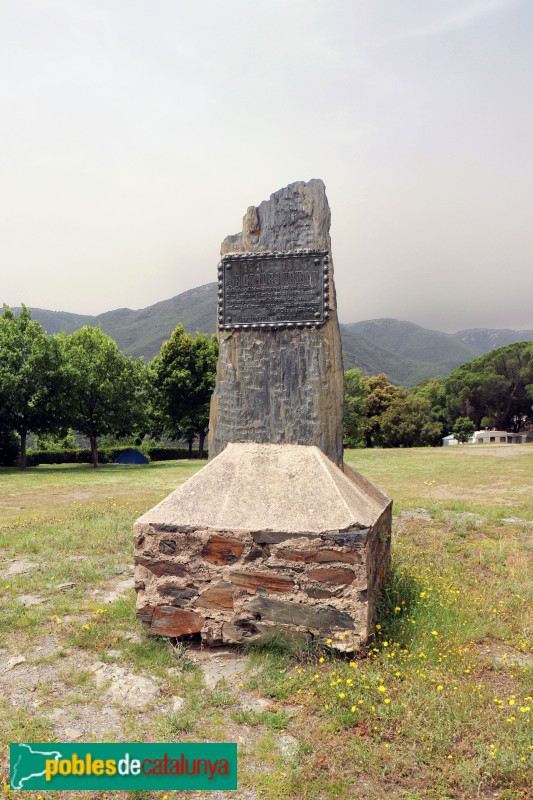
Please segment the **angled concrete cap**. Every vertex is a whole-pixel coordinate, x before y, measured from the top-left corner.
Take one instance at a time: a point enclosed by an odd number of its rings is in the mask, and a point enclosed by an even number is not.
[[[227,446],[225,450],[161,502],[136,521],[141,524],[161,525],[189,530],[272,531],[299,533],[317,533],[370,527],[391,502],[390,498],[345,464],[344,472],[330,461],[317,446],[234,443]]]

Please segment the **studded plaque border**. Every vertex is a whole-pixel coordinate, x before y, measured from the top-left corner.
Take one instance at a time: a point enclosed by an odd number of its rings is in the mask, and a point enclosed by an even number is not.
[[[310,329],[320,327],[326,323],[330,316],[329,291],[329,254],[327,250],[319,249],[296,249],[298,250],[248,253],[229,253],[223,256],[217,267],[218,271],[218,327],[220,331],[249,330],[255,330]],[[307,258],[313,255],[315,265],[321,264],[323,279],[321,285],[322,295],[319,304],[323,310],[319,318],[300,320],[284,320],[274,321],[260,320],[248,323],[234,323],[228,321],[225,308],[225,277],[228,270],[234,262],[275,259],[290,258]]]

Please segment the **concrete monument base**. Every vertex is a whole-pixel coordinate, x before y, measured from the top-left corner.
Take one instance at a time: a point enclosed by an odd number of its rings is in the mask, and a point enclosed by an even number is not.
[[[137,616],[154,634],[175,637],[198,632],[208,645],[268,640],[282,632],[291,636],[300,633],[331,641],[334,648],[352,652],[364,644],[374,628],[378,591],[389,566],[392,500],[345,464],[342,471],[315,446],[244,443],[231,444],[193,477],[135,522],[135,573],[137,596]]]

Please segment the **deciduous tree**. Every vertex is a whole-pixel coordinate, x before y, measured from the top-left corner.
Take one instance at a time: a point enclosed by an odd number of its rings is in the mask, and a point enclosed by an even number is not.
[[[18,316],[6,304],[0,320],[0,413],[3,429],[17,432],[20,438],[20,450],[19,463],[22,469],[26,467],[26,442],[28,433],[49,433],[58,430],[65,422],[65,402],[67,394],[67,378],[58,337],[45,335],[39,323],[31,320],[31,311],[23,305]]]
[[[380,425],[383,444],[390,447],[402,447],[425,446],[437,444],[442,432],[442,425],[432,419],[430,403],[423,398],[411,395],[399,396],[392,401],[386,410],[382,413]]]
[[[344,373],[344,445],[351,448],[364,446],[364,434],[365,426],[368,410],[367,400],[369,392],[368,387],[363,378],[361,370],[357,369],[351,369]]]
[[[155,357],[150,364],[150,370],[155,391],[154,398],[155,413],[159,418],[159,427],[171,438],[185,437],[189,442],[189,453],[191,453],[193,436],[198,436],[200,453],[202,456],[209,423],[209,403],[215,385],[216,365],[218,354],[217,337],[199,333],[194,338],[186,332],[180,323],[173,332],[169,340],[163,343],[160,355]]]
[[[394,400],[406,397],[407,391],[402,387],[391,384],[385,374],[382,373],[374,376],[365,376],[363,380],[368,390],[367,403],[368,411],[363,433],[367,447],[372,447],[382,443],[381,434],[381,427],[382,415]]]
[[[464,444],[475,432],[475,426],[473,421],[468,417],[460,417],[456,419],[453,427],[452,432],[457,441]]]
[[[431,414],[434,421],[441,423],[443,428],[450,429],[454,419],[450,415],[450,410],[447,403],[446,390],[446,378],[437,377],[423,380],[413,388],[409,390],[409,394],[425,399],[430,403],[431,409]]]
[[[64,350],[70,385],[69,422],[72,427],[89,438],[94,468],[98,465],[97,437],[111,433],[121,437],[130,434],[143,425],[146,407],[146,369],[141,359],[133,361],[122,353],[113,339],[98,328],[85,326],[79,330],[63,338]]]

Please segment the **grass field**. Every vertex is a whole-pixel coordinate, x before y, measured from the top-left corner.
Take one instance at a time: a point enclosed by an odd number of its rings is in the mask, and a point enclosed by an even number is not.
[[[79,741],[237,741],[239,745],[239,790],[232,796],[246,800],[258,798],[470,799],[530,798],[533,781],[533,670],[532,619],[533,447],[504,445],[435,449],[347,451],[345,460],[394,498],[393,567],[383,594],[375,640],[368,654],[348,661],[326,651],[251,650],[240,652],[234,666],[216,686],[207,679],[212,653],[147,636],[135,620],[132,575],[132,522],[201,466],[192,462],[169,462],[140,467],[74,465],[0,471],[0,708],[2,713],[0,767],[7,795],[36,800],[34,792],[8,793],[8,743],[12,741],[69,741],[69,732]],[[156,692],[142,709],[109,700],[110,678],[126,674],[146,677]],[[84,796],[101,799],[113,796],[163,798],[164,792],[91,793]],[[70,797],[68,793],[47,792],[46,797]]]

